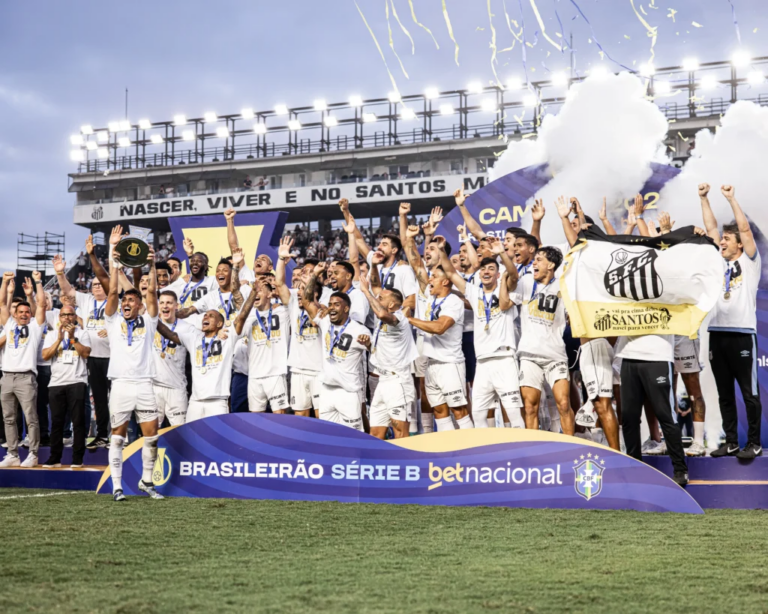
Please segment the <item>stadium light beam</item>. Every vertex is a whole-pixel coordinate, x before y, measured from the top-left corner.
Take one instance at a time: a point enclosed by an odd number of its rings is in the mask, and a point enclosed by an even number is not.
[[[334,127],[338,126],[338,119],[334,116],[330,116],[330,115],[324,118],[324,123],[326,127]]]
[[[123,120],[119,122],[119,125],[120,131],[130,131],[132,126],[131,127],[131,122],[128,120]]]
[[[185,115],[181,114],[176,114],[173,119],[175,127],[176,126],[183,126],[187,124],[187,120]]]
[[[76,162],[80,162],[84,161],[85,157],[85,153],[81,150],[77,149],[79,150],[72,150],[70,153],[70,158],[71,160]]]
[[[388,100],[392,103],[397,103],[401,102],[402,98],[399,92],[395,91],[388,93]]]
[[[288,114],[288,109],[286,105],[284,104],[278,104],[274,106],[274,111],[277,116],[283,116]]]
[[[438,88],[434,87],[428,87],[427,89],[426,87],[424,94],[427,99],[431,100],[439,97],[439,92]]]
[[[94,131],[91,125],[85,125],[81,126],[80,130],[83,135],[89,135],[93,134]]]
[[[372,123],[377,121],[377,116],[373,113],[364,113],[363,116],[363,121],[366,123]]]
[[[360,107],[363,105],[363,101],[361,96],[357,95],[350,96],[348,103],[349,101],[350,106],[355,107]]]
[[[313,101],[313,106],[315,111],[326,111],[327,109],[327,102],[323,99],[317,99]]]
[[[475,94],[479,94],[483,92],[483,86],[481,82],[475,81],[476,82],[471,82],[467,87],[467,89],[470,93]]]
[[[685,58],[682,63],[683,70],[690,72],[695,71],[699,69],[700,65],[698,60],[694,58]]]
[[[162,136],[158,134],[155,134],[151,136],[151,142],[154,144],[161,144],[165,141],[164,140]]]
[[[640,75],[644,77],[652,77],[655,73],[655,68],[651,63],[641,64],[639,71]]]
[[[195,132],[191,130],[184,130],[182,134],[182,139],[185,141],[193,141],[195,138]]]
[[[131,143],[130,138],[126,137],[120,137],[118,140],[118,145],[121,147],[126,148],[131,146]]]
[[[76,146],[82,146],[84,143],[84,139],[82,135],[78,134],[76,135],[71,135],[70,137],[70,141],[71,145]]]
[[[654,81],[654,91],[656,95],[666,95],[670,94],[672,90],[671,83],[667,81]]]
[[[454,114],[454,107],[450,104],[445,103],[447,104],[442,104],[440,107],[440,111],[441,115],[446,116]]]
[[[151,128],[152,125],[149,119],[140,119],[138,123],[139,129],[143,130],[147,130]]]
[[[734,53],[731,59],[733,66],[737,68],[743,68],[749,65],[751,61],[751,57],[749,53],[743,50],[741,50]]]
[[[254,119],[255,115],[254,109],[250,108],[243,108],[241,111],[241,115],[242,119],[246,120],[250,120]]]
[[[529,95],[524,96],[522,101],[524,106],[530,108],[535,107],[538,103],[538,98],[534,95],[529,94]]]
[[[94,141],[87,141],[86,144],[86,149],[90,151],[96,150],[98,146],[96,142]]]
[[[403,107],[401,111],[400,116],[401,120],[412,120],[416,119],[416,112],[412,109],[408,107]]]
[[[218,121],[217,113],[213,112],[206,112],[204,115],[204,121],[207,123],[214,123]]]
[[[118,122],[109,122],[108,125],[108,131],[112,133],[116,133],[116,132],[120,131],[120,123]]]
[[[223,126],[218,128],[217,127],[216,133],[217,137],[222,138],[228,138],[230,134],[230,132],[228,128]]]
[[[288,122],[288,126],[289,130],[294,131],[301,129],[301,122],[297,119],[293,119],[295,120],[289,120]]]
[[[487,112],[494,113],[498,112],[498,105],[495,99],[486,99],[481,102],[481,108],[483,112]]]
[[[713,75],[706,75],[701,78],[700,85],[700,90],[711,90],[716,88],[718,84],[717,78]]]
[[[260,134],[264,134],[267,132],[267,128],[266,124],[262,123],[256,123],[253,128],[255,133],[258,135]]]
[[[109,135],[108,132],[104,131],[100,131],[96,133],[97,142],[100,143],[107,143],[109,139]]]

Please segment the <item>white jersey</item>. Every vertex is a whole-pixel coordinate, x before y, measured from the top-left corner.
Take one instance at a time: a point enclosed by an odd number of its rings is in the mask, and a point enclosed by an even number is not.
[[[49,387],[72,385],[80,383],[87,384],[88,376],[86,359],[80,356],[72,341],[65,332],[65,338],[61,343],[50,361],[51,367],[51,376]],[[74,339],[84,346],[90,348],[90,333],[78,327],[74,332]],[[58,330],[47,335],[43,345],[46,349],[54,345],[58,340]]]
[[[9,318],[5,326],[6,341],[2,364],[2,372],[20,373],[32,371],[37,374],[38,355],[44,327],[39,325],[33,317],[27,325],[20,326],[13,318]]]
[[[465,304],[463,332],[471,332],[475,330],[475,323],[474,312],[472,308],[467,309]],[[459,272],[459,273],[465,281],[468,288],[471,285],[478,286],[480,282],[477,273],[467,274],[463,272]],[[454,290],[458,290],[454,285]]]
[[[239,338],[233,327],[227,330],[229,337],[223,340],[216,337],[207,339],[202,331],[190,327],[183,330],[176,329],[177,334],[190,355],[192,370],[192,392],[191,401],[200,401],[214,399],[225,399],[230,396],[230,392],[234,350]]]
[[[214,292],[218,289],[218,281],[214,276],[206,277],[199,281],[194,281],[191,279],[187,282],[181,277],[164,289],[176,293],[180,309],[195,306],[196,302],[209,293]],[[200,314],[189,316],[188,322],[197,328],[201,328],[202,318]]]
[[[418,284],[412,268],[401,261],[396,261],[393,265],[386,267],[382,264],[377,265],[382,289],[388,290],[395,289],[401,292],[404,299],[417,293],[418,289]],[[373,261],[374,249],[368,253],[367,260],[369,268],[373,266],[372,259]]]
[[[639,335],[637,336],[623,336],[618,338],[615,347],[615,357],[622,359],[630,359],[654,362],[658,361],[663,362],[674,362],[674,335]]]
[[[348,289],[346,293],[351,303],[349,317],[364,326],[369,314],[370,307],[366,298],[361,290],[353,285]],[[335,292],[330,288],[324,288],[321,296],[320,303],[325,306],[328,306],[330,298]]]
[[[374,367],[381,372],[398,374],[410,379],[410,369],[412,363],[418,356],[411,325],[400,309],[392,315],[397,319],[397,324],[387,324],[376,318],[371,343],[372,347],[371,362]]]
[[[501,311],[499,299],[499,280],[492,292],[486,292],[482,286],[467,283],[465,290],[465,296],[472,306],[474,325],[474,343],[475,353],[478,360],[491,357],[514,355],[517,347],[517,337],[515,325],[515,320],[517,316],[517,307],[513,306],[506,311]]]
[[[323,354],[321,334],[318,327],[305,311],[299,305],[299,297],[298,290],[291,290],[289,305],[292,335],[289,349],[288,364],[291,372],[315,375],[322,369]]]
[[[99,336],[98,332],[106,329],[106,323],[104,313],[104,309],[106,305],[106,299],[98,301],[90,294],[76,292],[77,315],[82,319],[84,329],[90,332],[91,346],[91,351],[90,356],[97,358],[109,358],[110,354],[110,348],[108,336],[103,337]]]
[[[434,321],[443,316],[449,317],[455,321],[442,335],[435,335],[420,331],[419,332],[423,337],[423,356],[438,362],[451,363],[457,363],[465,360],[462,350],[462,340],[465,308],[463,300],[454,294],[450,294],[442,298],[432,297],[419,291],[416,302],[417,318],[426,321]],[[429,292],[428,286],[425,292]]]
[[[187,384],[185,366],[187,351],[183,345],[178,345],[173,341],[165,339],[159,332],[155,332],[153,347],[153,359],[155,364],[156,374],[153,380],[154,385],[179,390],[186,390]],[[174,332],[180,333],[186,330],[195,330],[193,326],[183,320],[178,319],[173,323],[162,322]]]
[[[756,252],[754,260],[744,253],[734,261],[723,260],[723,271],[724,275],[723,284],[709,324],[708,331],[726,331],[752,333],[756,332],[757,319],[756,314],[756,301],[758,286],[761,275],[761,258],[759,252]]]
[[[225,319],[225,326],[231,326],[240,310],[235,308],[231,292],[222,293],[219,287],[215,291],[210,292],[197,301],[194,305],[201,317],[207,311],[214,310],[218,311]],[[234,370],[239,373],[244,374],[248,374],[248,365],[249,363],[247,341],[236,344],[234,359]],[[241,286],[240,291],[243,298],[243,305],[250,295],[252,289],[247,286]]]
[[[51,366],[51,360],[44,360],[42,357],[42,352],[47,338],[52,333],[57,335],[60,324],[59,319],[59,309],[55,308],[46,312],[46,322],[43,328],[41,339],[38,349],[38,357],[37,361],[38,367],[43,366]]]
[[[269,309],[264,311],[253,310],[244,323],[243,334],[248,335],[249,365],[249,378],[261,378],[287,374],[287,362],[288,346],[290,335],[290,321],[288,309],[285,305],[271,305]]]
[[[321,378],[322,383],[328,386],[335,386],[340,387],[349,392],[361,392],[363,388],[362,375],[362,365],[365,355],[366,347],[360,344],[357,340],[360,335],[371,335],[370,331],[361,324],[351,319],[341,326],[332,325],[329,316],[314,319],[319,326],[323,339],[323,370]]]
[[[319,303],[327,307],[329,302],[330,298],[334,291],[328,286],[323,286]]]
[[[513,298],[514,303],[521,305],[521,337],[518,347],[518,357],[568,363],[563,336],[566,323],[564,303],[560,293],[560,281],[554,277],[549,284],[544,285],[535,281],[533,275],[526,275],[519,279]]]
[[[154,336],[157,328],[158,316],[152,317],[147,314],[141,315],[130,322],[126,321],[119,309],[111,316],[105,316],[106,328],[109,336],[111,354],[108,372],[108,378],[112,380],[126,380],[133,381],[153,379],[156,374],[152,351]]]

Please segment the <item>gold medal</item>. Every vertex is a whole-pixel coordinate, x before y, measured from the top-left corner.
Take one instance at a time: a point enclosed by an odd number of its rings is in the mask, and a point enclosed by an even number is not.
[[[484,329],[485,331],[489,331],[489,323],[486,323]]]
[[[207,372],[207,368],[206,366],[202,366],[200,369],[200,373],[203,374],[205,374]]]
[[[726,300],[730,300],[731,296],[731,293],[732,292],[728,291],[724,293],[724,299]]]
[[[230,327],[232,323],[231,319],[226,319],[226,321],[225,323],[227,327]]]
[[[297,341],[298,343],[302,343],[304,342],[304,338],[303,335],[301,335],[297,337]]]
[[[266,341],[266,345],[267,347],[271,347],[271,343],[270,339],[267,339]]]
[[[160,353],[160,355],[161,359],[165,359],[166,355],[166,354],[164,351]]]

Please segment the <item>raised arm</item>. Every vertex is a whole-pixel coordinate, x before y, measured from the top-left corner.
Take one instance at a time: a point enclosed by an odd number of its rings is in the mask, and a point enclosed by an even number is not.
[[[647,225],[644,219],[644,214],[645,208],[642,195],[637,194],[634,199],[634,213],[638,229],[640,236],[649,237],[650,233]]]
[[[616,235],[617,233],[607,216],[607,208],[606,199],[607,198],[603,197],[603,204],[600,210],[599,214],[599,218],[603,224],[605,231],[607,235]]]
[[[731,185],[725,185],[721,187],[721,191],[724,196],[733,210],[735,221],[738,227],[739,232],[744,251],[751,259],[755,258],[757,251],[757,247],[748,219],[744,214],[739,204],[735,198],[735,188]]]
[[[114,253],[112,253],[109,262],[109,271],[110,269],[108,292],[107,299],[104,310],[105,316],[109,317],[113,315],[117,312],[119,299],[118,295],[119,291],[119,281],[118,268],[119,264],[116,262]]]
[[[326,267],[326,262],[320,262],[315,267],[307,282],[304,293],[302,303],[304,309],[312,320],[316,318],[319,310],[317,305],[315,302],[315,292],[319,277]]]
[[[285,278],[287,264],[291,258],[291,251],[294,241],[291,237],[286,236],[281,239],[278,251],[278,261],[275,270],[275,279],[278,292],[281,301],[287,305],[290,300],[290,289],[286,283]]]
[[[446,275],[462,295],[466,293],[466,281],[461,274],[457,272],[450,260],[444,247],[444,243],[438,245],[439,249],[440,259],[440,264]]]
[[[224,211],[224,215],[226,222],[228,244],[231,252],[232,253],[240,247],[234,222],[236,211],[230,207]]]
[[[519,274],[516,265],[513,260],[509,257],[504,248],[502,241],[495,237],[491,238],[489,235],[490,245],[492,250],[495,255],[500,258],[506,272],[506,282],[509,291],[515,291],[518,282]]]
[[[458,206],[468,232],[470,233],[478,240],[485,238],[486,234],[482,229],[481,225],[474,219],[467,209],[465,205],[466,198],[470,196],[469,194],[464,194],[463,188],[458,188],[454,193],[456,205]]]
[[[244,263],[244,253],[241,248],[237,248],[232,251],[232,262],[233,268],[230,281],[230,287],[229,289],[232,294],[232,299],[236,310],[240,310],[244,302],[243,296],[241,292],[240,273]]]
[[[93,240],[93,236],[89,235],[85,243],[86,251],[89,257],[92,269],[95,276],[102,285],[103,288],[109,288],[109,276],[108,274],[95,254],[95,250]],[[118,240],[122,237],[122,228],[118,226],[120,230]],[[59,277],[60,284],[63,293],[64,290]],[[111,244],[111,236],[110,238],[110,246]]]
[[[509,277],[508,273],[506,270],[502,272],[499,287],[499,306],[502,311],[506,311],[515,305],[510,296]],[[518,282],[515,281],[515,288]]]
[[[349,237],[350,243],[354,242],[358,251],[363,257],[365,259],[367,259],[368,255],[371,250],[371,248],[366,242],[360,230],[355,226],[354,235]],[[344,217],[345,224],[349,224],[351,216],[349,209],[349,200],[343,197],[339,202],[340,209]]]
[[[32,279],[36,289],[36,297],[37,309],[35,312],[35,317],[39,326],[44,326],[46,322],[46,299],[45,292],[42,281],[42,274],[38,271],[32,271]]]
[[[58,254],[53,257],[53,267],[62,296],[68,296],[75,297],[76,292],[65,275],[66,263],[61,255]]]
[[[634,211],[634,206],[628,210],[627,215],[626,226],[623,234],[628,235],[632,235],[637,224]]]
[[[414,272],[422,292],[424,292],[429,280],[428,274],[421,257],[416,246],[415,239],[419,232],[419,225],[412,225],[407,227],[406,234],[406,241],[403,245],[408,262]]]
[[[710,185],[707,183],[703,183],[698,185],[698,194],[700,198],[702,210],[702,215],[705,228],[707,235],[718,245],[720,241],[720,236],[717,221],[712,210],[708,196],[710,189]]]
[[[37,312],[37,302],[35,296],[35,287],[30,277],[26,277],[22,285],[22,289],[25,296],[25,300],[29,303],[31,315],[34,317]]]
[[[149,252],[149,269],[148,273],[149,277],[147,290],[146,305],[147,312],[150,317],[157,317],[159,311],[157,291],[157,279],[155,265],[155,255],[154,250],[150,245]]]
[[[469,235],[467,234],[466,227],[462,225],[458,225],[457,230],[459,234],[460,243],[467,245],[467,257],[472,272],[475,272],[479,267],[479,258],[476,250]]]
[[[668,212],[660,212],[658,217],[660,230],[661,235],[671,232],[675,221],[672,221]]]
[[[407,217],[411,210],[411,206],[410,203],[401,203],[399,207],[399,237],[402,245],[404,246],[406,243],[406,233],[408,226],[408,221]]]
[[[542,244],[541,237],[541,223],[546,212],[542,199],[535,199],[531,210],[532,224],[530,234],[535,237],[540,245]]]
[[[0,325],[5,326],[10,316],[10,311],[8,305],[8,290],[10,281],[14,278],[14,273],[11,271],[7,271],[3,273],[2,281],[0,284]]]
[[[361,278],[359,260],[359,254],[356,241],[355,234],[357,231],[356,223],[352,215],[348,213],[347,223],[343,225],[343,229],[347,232],[348,238],[348,260],[355,270],[354,278],[358,280]]]
[[[373,295],[368,279],[360,278],[360,288],[370,305],[370,306],[377,318],[386,324],[393,325],[397,324],[397,319],[394,315],[390,313],[382,306],[377,297]]]
[[[429,243],[433,240],[437,227],[443,218],[443,211],[441,207],[434,207],[430,214],[428,222],[422,225],[422,229],[424,233],[425,237],[423,249],[426,249]]]
[[[256,300],[259,287],[259,281],[255,280],[251,286],[251,291],[242,308],[238,313],[234,321],[234,325],[237,335],[241,335],[245,323],[252,310]]]
[[[571,208],[568,204],[563,196],[560,196],[556,202],[557,210],[561,220],[565,236],[570,246],[574,245],[578,239],[578,235],[571,225],[570,223],[569,216],[571,212]]]

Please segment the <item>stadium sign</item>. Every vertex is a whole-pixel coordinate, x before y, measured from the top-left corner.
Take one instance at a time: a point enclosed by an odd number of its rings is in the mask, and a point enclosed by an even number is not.
[[[447,431],[386,442],[341,425],[309,418],[267,414],[237,413],[207,418],[161,432],[153,480],[163,495],[202,498],[272,499],[434,505],[582,509],[623,509],[701,514],[703,510],[690,495],[662,473],[641,462],[594,443],[549,432],[514,429],[484,429]],[[137,486],[142,473],[141,438],[124,451],[123,486],[125,494],[140,495]],[[102,493],[111,492],[110,469],[105,470],[97,490]]]
[[[97,222],[104,222],[212,214],[220,214],[230,206],[238,211],[261,211],[311,206],[334,205],[342,198],[347,198],[353,204],[416,200],[426,198],[450,197],[455,189],[463,186],[465,190],[472,191],[482,188],[487,182],[486,174],[467,174],[432,177],[423,177],[385,181],[304,187],[288,189],[256,190],[196,196],[158,198],[144,201],[128,201],[83,205],[76,205],[74,209],[74,223],[88,225]]]

